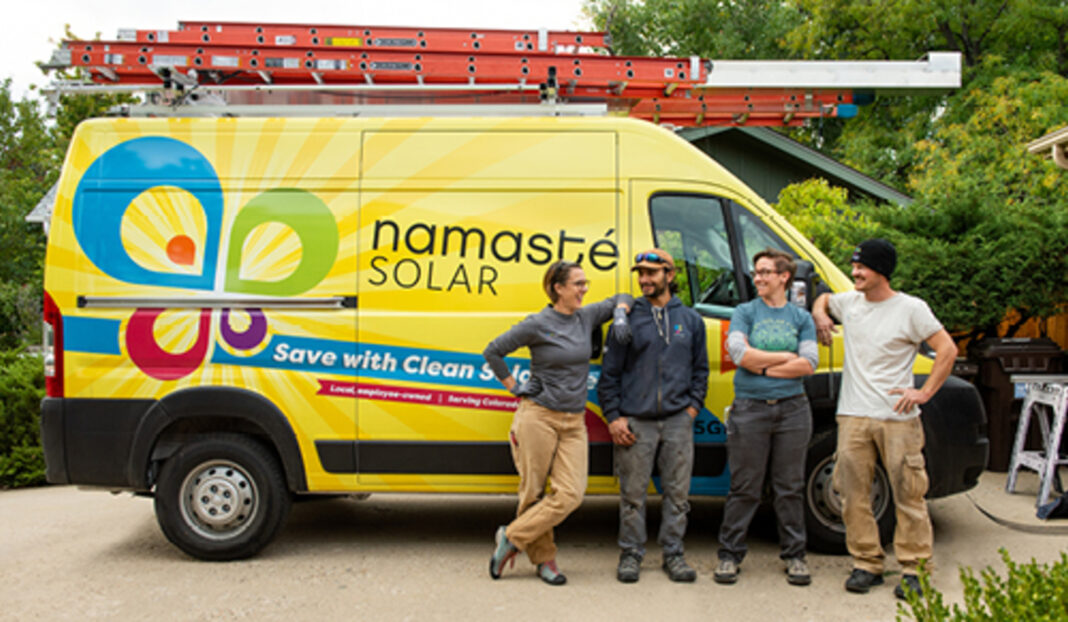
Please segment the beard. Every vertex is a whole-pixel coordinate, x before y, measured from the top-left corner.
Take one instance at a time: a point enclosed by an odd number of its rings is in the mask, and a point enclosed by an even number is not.
[[[652,288],[652,291],[648,293],[644,293],[646,291],[648,291],[646,287],[643,287],[643,294],[648,298],[654,299],[660,297],[668,288],[668,284],[665,280],[664,282],[657,282],[651,283],[647,286]]]

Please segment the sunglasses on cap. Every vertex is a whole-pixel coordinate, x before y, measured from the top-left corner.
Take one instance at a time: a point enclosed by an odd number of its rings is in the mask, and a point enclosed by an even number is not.
[[[654,263],[663,263],[667,265],[668,261],[659,255],[654,253],[638,253],[635,257],[635,262],[639,263],[643,261],[648,261]]]

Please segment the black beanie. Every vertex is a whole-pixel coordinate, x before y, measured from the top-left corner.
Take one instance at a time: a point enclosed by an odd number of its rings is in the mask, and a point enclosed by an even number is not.
[[[892,243],[884,239],[876,238],[867,240],[859,244],[854,250],[851,261],[862,264],[889,279],[895,269],[897,260],[896,250]]]

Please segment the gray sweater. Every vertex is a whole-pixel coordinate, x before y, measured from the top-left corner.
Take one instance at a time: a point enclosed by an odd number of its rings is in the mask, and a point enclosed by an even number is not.
[[[483,356],[498,379],[502,380],[511,374],[503,357],[524,346],[528,347],[531,353],[531,379],[513,392],[517,395],[528,397],[543,407],[561,412],[584,413],[588,389],[589,361],[592,347],[591,336],[593,330],[612,317],[613,310],[620,303],[632,304],[633,298],[626,294],[619,294],[603,301],[582,307],[571,315],[563,314],[548,306],[539,312],[530,315],[494,340],[484,349]]]

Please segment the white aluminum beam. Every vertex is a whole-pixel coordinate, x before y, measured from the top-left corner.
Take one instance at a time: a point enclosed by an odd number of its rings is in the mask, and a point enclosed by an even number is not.
[[[911,92],[942,93],[961,86],[961,54],[957,52],[929,52],[925,59],[917,61],[783,61],[761,60],[712,60],[707,81],[698,89],[807,89],[854,90],[903,94]]]

